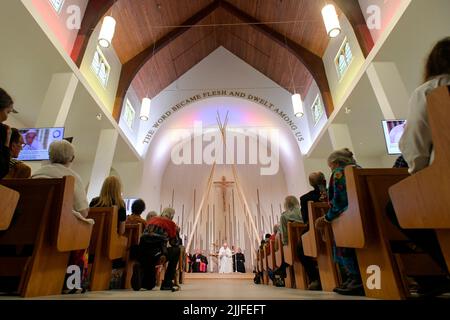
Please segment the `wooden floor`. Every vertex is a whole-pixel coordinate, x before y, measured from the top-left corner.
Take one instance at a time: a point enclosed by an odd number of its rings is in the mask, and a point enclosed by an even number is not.
[[[95,292],[88,292],[84,294],[59,295],[55,296],[34,298],[38,300],[100,300],[331,300],[356,300],[367,299],[363,297],[349,297],[340,295],[333,293],[327,293],[319,291],[307,291],[262,285],[257,285],[253,283],[253,273],[245,274],[186,274],[186,280],[179,292],[161,291],[157,287],[151,291],[142,290],[138,292],[130,290],[114,290]],[[23,299],[18,297],[10,297],[0,296],[0,300],[7,299]]]

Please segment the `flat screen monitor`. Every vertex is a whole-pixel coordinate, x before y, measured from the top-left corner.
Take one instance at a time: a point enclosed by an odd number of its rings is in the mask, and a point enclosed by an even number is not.
[[[51,128],[34,128],[18,129],[23,138],[24,144],[22,150],[19,155],[18,160],[27,161],[36,161],[49,160],[49,155],[48,151],[49,147],[52,142],[62,140],[64,136],[64,127],[55,127]]]
[[[382,123],[387,150],[389,155],[397,155],[401,154],[399,147],[399,142],[402,136],[404,131],[404,127],[406,123],[406,120],[383,120]]]

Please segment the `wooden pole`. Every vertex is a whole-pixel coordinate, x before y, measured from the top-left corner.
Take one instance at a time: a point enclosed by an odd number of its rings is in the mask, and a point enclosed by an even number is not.
[[[209,196],[210,191],[211,189],[213,177],[215,170],[216,165],[216,161],[214,161],[208,180],[205,192],[203,196],[196,214],[195,218],[186,248],[186,252],[190,252],[189,251],[194,234],[195,231],[197,226],[201,211],[203,207],[205,201]]]

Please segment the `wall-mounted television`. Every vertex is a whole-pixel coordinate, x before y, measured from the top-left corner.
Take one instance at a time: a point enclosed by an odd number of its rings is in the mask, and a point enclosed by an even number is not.
[[[51,128],[32,128],[18,129],[23,138],[24,142],[23,148],[19,155],[18,160],[27,161],[36,161],[49,160],[49,156],[48,151],[49,147],[52,142],[62,140],[64,137],[64,127],[55,127]]]
[[[382,123],[388,154],[393,155],[397,155],[401,154],[399,147],[399,142],[402,136],[404,131],[404,127],[406,123],[406,120],[383,120]]]

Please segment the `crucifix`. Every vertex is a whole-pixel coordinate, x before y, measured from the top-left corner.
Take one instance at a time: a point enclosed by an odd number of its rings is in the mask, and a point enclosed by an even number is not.
[[[225,176],[222,176],[222,180],[220,181],[216,181],[215,180],[214,185],[220,187],[222,191],[223,206],[223,210],[225,213],[226,209],[226,195],[227,189],[228,187],[232,187],[234,183],[233,181],[227,181]]]
[[[246,226],[250,234],[250,228],[253,229],[253,235],[256,240],[256,243],[260,243],[261,240],[259,235],[246,198],[239,181],[235,164],[232,164],[232,168],[233,176],[235,181],[226,181],[226,179],[223,175],[222,181],[214,182],[214,184],[218,185],[222,188],[223,194],[224,212],[226,212],[225,199],[226,188],[234,184],[236,187],[237,193],[243,204],[244,208],[244,212],[252,226]],[[205,201],[208,197],[213,183],[212,178],[213,178],[216,166],[216,161],[214,161],[212,166],[207,185],[195,217],[194,221],[186,247],[186,252],[189,252],[195,231],[198,223],[202,208],[203,208]],[[223,123],[218,112],[217,111],[217,121],[222,138],[222,141],[226,149],[226,130],[228,122],[228,111],[224,121]],[[251,241],[252,248],[255,252],[255,246],[254,241]]]

